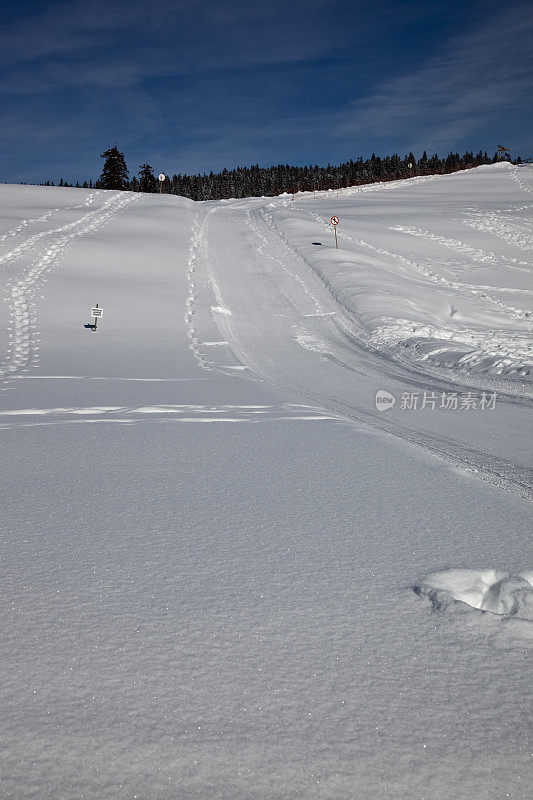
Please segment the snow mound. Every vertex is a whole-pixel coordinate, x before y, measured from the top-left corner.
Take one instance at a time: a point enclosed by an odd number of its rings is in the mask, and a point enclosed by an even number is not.
[[[533,570],[524,571],[517,574],[494,570],[478,570],[452,569],[428,575],[415,589],[416,593],[428,597],[437,608],[446,608],[451,601],[458,601],[480,610],[522,619],[533,620]]]

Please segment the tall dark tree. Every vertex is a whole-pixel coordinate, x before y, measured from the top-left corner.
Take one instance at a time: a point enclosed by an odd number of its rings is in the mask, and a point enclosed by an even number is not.
[[[107,150],[100,157],[105,158],[104,166],[99,181],[101,188],[105,189],[122,190],[127,189],[128,185],[128,172],[123,153],[121,153],[116,146]]]
[[[143,163],[138,171],[139,179],[139,191],[144,192],[152,192],[156,191],[156,181],[152,167],[148,163]]]

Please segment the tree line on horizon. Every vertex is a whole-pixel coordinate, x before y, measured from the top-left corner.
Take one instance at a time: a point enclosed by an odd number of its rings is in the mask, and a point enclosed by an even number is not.
[[[143,163],[131,180],[124,156],[115,145],[100,156],[106,160],[99,180],[72,184],[61,179],[58,185],[68,187],[106,189],[151,193],[160,192],[181,196],[197,201],[264,196],[275,196],[286,193],[346,188],[359,185],[398,180],[416,176],[446,174],[499,161],[497,152],[492,158],[480,150],[477,155],[467,150],[463,155],[451,152],[443,159],[436,154],[429,158],[426,152],[417,160],[412,152],[402,158],[397,154],[383,158],[374,154],[368,159],[359,158],[335,166],[329,165],[325,167],[317,165],[302,166],[278,165],[264,168],[257,165],[194,175],[175,174],[171,177],[166,176],[161,186],[150,164]],[[53,181],[47,181],[44,185],[54,185]]]

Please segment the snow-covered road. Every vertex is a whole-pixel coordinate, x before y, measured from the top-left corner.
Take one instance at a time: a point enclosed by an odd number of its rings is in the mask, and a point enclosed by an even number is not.
[[[180,198],[39,187],[0,186],[0,432],[4,465],[2,531],[2,796],[9,798],[280,798],[414,798],[527,797],[530,774],[528,739],[528,648],[531,643],[530,447],[533,169],[499,165],[458,174],[319,194],[195,204]],[[96,301],[105,311],[96,333],[84,326]],[[338,250],[328,221],[333,213],[340,217]],[[379,392],[395,399],[387,411],[376,407]]]

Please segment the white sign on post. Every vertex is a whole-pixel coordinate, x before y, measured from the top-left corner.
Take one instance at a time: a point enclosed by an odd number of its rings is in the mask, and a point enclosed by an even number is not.
[[[166,177],[164,173],[160,173],[158,177],[159,181],[162,182],[164,181]]]
[[[91,308],[91,316],[96,317],[102,317],[103,315],[103,309],[98,307],[94,307],[96,308]]]

